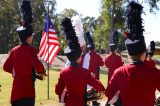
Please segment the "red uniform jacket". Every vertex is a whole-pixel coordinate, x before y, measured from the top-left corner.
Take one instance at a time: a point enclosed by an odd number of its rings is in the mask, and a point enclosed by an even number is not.
[[[71,66],[66,68],[61,71],[60,76],[58,80],[58,82],[55,87],[55,91],[56,93],[59,97],[61,96],[64,89],[64,88],[67,89],[68,94],[66,98],[66,106],[84,106],[84,96],[87,83],[88,84],[92,86],[99,91],[103,91],[104,89],[101,83],[90,75],[89,71],[85,69],[80,67]]]
[[[4,71],[8,72],[12,74],[14,79],[13,80],[12,92],[11,97],[11,102],[19,99],[35,97],[35,89],[33,83],[32,70],[33,66],[38,73],[44,72],[44,68],[42,64],[39,60],[37,56],[37,54],[36,49],[28,45],[20,45],[22,46],[18,46],[12,49],[8,57],[3,66]]]
[[[99,55],[94,52],[90,51],[90,52],[86,54],[83,56],[82,57],[82,63],[81,64],[83,68],[88,69],[90,73],[91,73],[91,72],[95,74],[95,78],[98,79],[99,79],[99,70],[100,66],[103,66],[104,64],[104,62],[100,55]]]
[[[116,69],[123,65],[123,63],[121,57],[115,54],[115,53],[111,53],[107,55],[105,59],[105,64],[107,68],[108,66],[108,83],[111,78],[115,70]]]
[[[120,95],[122,100],[122,106],[154,106],[155,93],[156,89],[160,90],[160,70],[153,68],[148,67],[143,64],[139,65],[135,65],[131,64],[129,65],[123,66],[115,70],[115,71],[110,81],[105,93],[109,100],[113,99],[112,98],[118,90],[120,91]]]
[[[149,67],[153,68],[157,66],[156,65],[155,60],[154,62],[151,58],[149,61],[147,60],[144,61],[144,64]]]

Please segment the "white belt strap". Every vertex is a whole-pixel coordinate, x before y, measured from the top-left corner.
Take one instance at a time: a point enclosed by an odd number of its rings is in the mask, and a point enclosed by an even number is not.
[[[88,52],[87,55],[86,53],[83,61],[83,68],[88,69],[89,69],[90,61],[90,56]]]
[[[120,92],[119,91],[115,93],[117,94],[113,95],[115,96],[107,103],[111,105],[115,103],[118,99]]]

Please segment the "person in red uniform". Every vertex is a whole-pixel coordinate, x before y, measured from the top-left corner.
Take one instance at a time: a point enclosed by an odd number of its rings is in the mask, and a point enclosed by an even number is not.
[[[89,51],[89,52],[82,56],[81,66],[84,68],[89,70],[90,74],[98,80],[99,80],[99,76],[100,66],[103,66],[104,64],[104,62],[100,55],[95,52],[95,47],[94,43],[90,34],[90,32],[87,32],[86,34],[87,48]],[[96,101],[92,101],[93,106],[97,106],[101,104]],[[88,85],[87,89],[87,91],[89,87]]]
[[[144,28],[143,30],[141,14],[143,9],[141,5],[133,1],[132,0],[127,7],[126,15],[127,17],[126,21],[128,29],[127,38],[125,42],[125,44],[129,54],[133,61],[130,65],[125,65],[115,70],[114,74],[112,76],[106,89],[105,94],[108,98],[108,104],[112,104],[112,102],[117,98],[114,98],[116,93],[119,92],[120,95],[122,100],[122,106],[154,106],[155,93],[156,89],[160,90],[160,72],[158,69],[149,67],[143,64],[144,59],[145,61],[146,55],[146,47],[143,34]]]
[[[155,48],[155,43],[156,42],[152,41],[150,43],[150,48],[148,49],[150,49],[147,53],[146,60],[145,58],[144,64],[150,67],[156,67],[156,63],[152,58],[154,54]]]
[[[118,45],[119,37],[117,36],[119,36],[117,31],[114,31],[112,34],[112,42],[114,43],[109,44],[110,49],[111,53],[107,55],[105,59],[105,64],[107,68],[108,66],[108,82],[109,82],[115,70],[123,65],[122,59],[121,58],[117,53],[118,49]],[[117,101],[115,101],[114,105],[116,106],[120,106],[118,105],[121,104],[121,97],[119,96]]]
[[[113,75],[113,73],[115,70],[116,69],[123,65],[123,63],[121,57],[117,54],[118,48],[118,38],[117,40],[118,36],[118,32],[116,31],[114,31],[112,35],[113,41],[113,43],[109,44],[110,49],[111,53],[106,56],[105,59],[105,64],[107,68],[108,66],[108,83],[109,81],[110,80],[112,75]],[[114,40],[115,38],[115,42]]]
[[[12,106],[34,106],[35,102],[35,89],[34,85],[35,79],[35,71],[40,74],[45,74],[45,70],[44,67],[38,58],[36,49],[31,46],[33,35],[32,37],[33,31],[33,29],[31,24],[32,22],[32,12],[31,8],[30,3],[29,1],[22,1],[21,5],[20,3],[21,10],[22,26],[17,29],[17,30],[21,44],[12,49],[10,53],[3,66],[3,70],[11,74],[12,74],[13,78],[12,92],[11,95],[11,102]]]
[[[85,92],[85,88],[87,84],[91,85],[92,86],[99,91],[103,91],[104,89],[103,85],[97,80],[90,75],[89,71],[79,66],[79,64],[81,61],[81,50],[80,46],[78,42],[78,38],[77,38],[70,19],[66,17],[62,20],[62,24],[61,24],[64,30],[65,34],[65,38],[69,41],[68,44],[69,45],[64,51],[64,52],[67,57],[71,62],[71,65],[61,70],[60,75],[58,79],[58,82],[55,87],[55,93],[59,96],[60,100],[63,95],[62,93],[65,88],[67,91],[67,93],[65,101],[65,106],[86,106],[84,98]]]
[[[89,69],[90,73],[94,73],[92,74],[96,77],[95,78],[99,80],[99,76],[100,66],[103,66],[104,64],[104,62],[101,56],[100,55],[96,53],[96,51],[94,43],[90,34],[90,32],[88,32],[86,33],[87,43],[87,47],[89,51],[88,54],[90,56],[88,60],[89,62],[88,66],[89,64],[88,68],[89,66],[88,71]]]

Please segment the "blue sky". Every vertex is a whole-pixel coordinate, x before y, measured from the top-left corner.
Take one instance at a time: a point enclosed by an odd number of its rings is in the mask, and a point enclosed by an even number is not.
[[[56,0],[57,2],[57,7],[56,5],[57,13],[59,13],[65,9],[66,8],[71,8],[77,10],[77,11],[85,16],[93,16],[97,18],[100,14],[99,12],[100,6],[100,0]],[[148,9],[146,8],[149,8],[145,5],[147,4],[141,4],[146,7],[144,9],[146,15],[143,15],[145,30],[144,34],[147,45],[148,45],[151,40],[160,41],[160,27],[159,29],[160,25],[160,11],[157,11],[156,15],[152,13],[149,13]]]

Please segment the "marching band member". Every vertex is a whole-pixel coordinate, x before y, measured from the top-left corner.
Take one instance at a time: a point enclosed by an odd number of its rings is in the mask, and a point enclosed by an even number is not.
[[[89,70],[91,74],[92,72],[93,76],[95,76],[95,78],[99,80],[99,76],[100,66],[103,66],[104,64],[104,62],[102,58],[99,54],[96,53],[96,50],[95,45],[90,34],[90,32],[87,32],[86,35],[87,43],[87,47],[89,51],[87,56],[87,53],[84,57],[83,61],[84,63],[83,64],[83,68],[85,68]],[[86,63],[86,60],[88,60],[88,64],[84,64]]]
[[[114,31],[112,35],[112,43],[110,44],[109,45],[111,53],[107,55],[105,59],[105,64],[107,68],[108,66],[108,82],[109,82],[115,70],[120,67],[124,65],[123,64],[121,57],[117,54],[118,50],[118,45],[119,37],[117,36],[119,36],[117,31]],[[117,104],[121,104],[121,99],[119,95],[116,101],[115,99],[115,101],[114,105],[116,106],[120,106]]]
[[[76,34],[76,35],[78,38],[79,43],[82,51],[82,56],[85,55],[86,49],[86,43],[83,33],[83,25],[79,16],[74,16],[71,18],[72,24],[74,27]],[[65,65],[65,67],[66,67],[70,66],[70,62],[71,63],[68,59]]]
[[[11,98],[11,102],[12,106],[34,106],[35,102],[35,89],[34,85],[35,79],[35,71],[32,70],[35,69],[37,73],[44,74],[45,76],[45,71],[44,67],[38,58],[36,49],[31,46],[32,41],[33,37],[32,17],[32,10],[30,5],[30,1],[27,1],[23,0],[20,5],[21,19],[21,27],[17,28],[17,30],[21,44],[12,49],[8,57],[3,66],[4,71],[5,71],[12,74],[13,78],[13,82]]]
[[[104,62],[100,55],[95,52],[95,47],[94,43],[90,34],[90,32],[87,32],[86,35],[87,43],[87,47],[89,51],[89,52],[82,56],[82,61],[81,63],[82,67],[88,70],[89,70],[90,74],[98,80],[99,80],[99,76],[100,66],[103,66],[104,64]],[[98,103],[95,99],[93,102],[92,100],[92,105],[95,106],[100,105],[100,103]],[[87,90],[91,87],[87,86]]]
[[[144,63],[146,65],[150,67],[156,67],[156,63],[152,58],[154,54],[155,48],[155,42],[153,41],[150,42],[150,47],[148,51],[147,50],[147,55],[145,60]]]
[[[68,40],[68,46],[64,51],[65,54],[71,63],[70,66],[63,69],[62,70],[59,77],[58,82],[55,87],[55,91],[57,95],[61,98],[63,90],[66,89],[67,91],[65,106],[86,106],[84,98],[85,92],[85,88],[87,84],[88,84],[92,86],[99,91],[103,91],[104,89],[102,84],[97,80],[90,75],[89,71],[79,66],[79,64],[81,61],[81,54],[82,52],[80,46],[78,42],[78,39],[75,32],[70,19],[66,17],[62,20],[62,27],[64,30],[66,40]]]
[[[143,9],[141,5],[133,1],[132,0],[127,7],[126,16],[127,17],[126,21],[128,29],[127,38],[125,42],[125,44],[129,54],[133,61],[131,64],[123,66],[115,70],[106,90],[105,94],[108,98],[108,104],[112,104],[113,98],[115,94],[116,94],[119,90],[122,101],[122,106],[154,106],[155,93],[156,89],[160,90],[160,72],[159,70],[155,68],[151,68],[143,64],[144,59],[145,61],[146,55],[146,46],[143,34],[144,28],[143,30],[141,14]]]
[[[112,42],[114,43],[109,44],[110,49],[111,53],[107,55],[105,59],[105,64],[107,68],[108,66],[108,83],[109,81],[110,80],[112,75],[113,75],[113,73],[115,70],[116,69],[123,65],[123,63],[121,57],[117,54],[118,50],[118,32],[116,31],[114,31],[112,35],[112,39],[113,41]]]
[[[85,54],[86,50],[86,44],[83,33],[83,25],[79,16],[74,16],[71,18],[72,26],[74,27],[76,34],[77,38],[78,36],[78,41],[80,45],[82,52],[82,58]],[[64,97],[67,93],[67,91],[65,88],[62,94],[65,95],[63,96],[61,96],[61,101],[59,102],[64,103],[65,99],[64,101],[65,97]],[[69,67],[71,63],[68,58],[65,65],[65,67]],[[67,39],[65,40],[68,42],[69,42]]]

